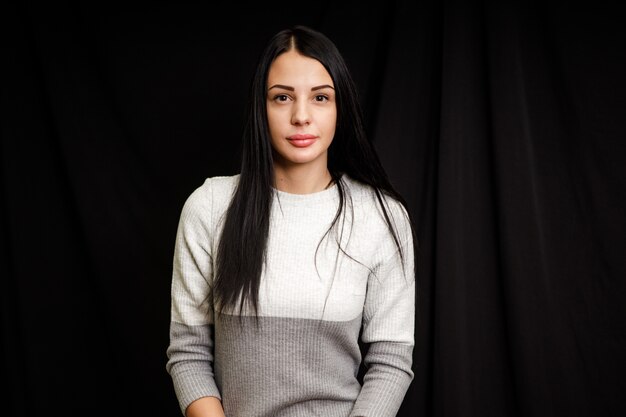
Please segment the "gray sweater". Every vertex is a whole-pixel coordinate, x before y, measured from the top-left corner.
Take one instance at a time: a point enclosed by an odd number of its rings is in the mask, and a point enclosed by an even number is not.
[[[259,296],[258,327],[250,309],[238,311],[224,309],[217,314],[210,295],[217,247],[225,213],[240,176],[209,178],[189,196],[182,209],[174,252],[171,297],[170,343],[166,368],[172,379],[183,415],[190,402],[205,396],[220,397],[227,417],[280,416],[365,416],[370,417],[395,416],[413,376],[411,368],[414,342],[415,282],[413,271],[413,243],[406,213],[398,201],[386,198],[403,250],[403,263],[371,188],[344,175],[341,180],[348,194],[346,209],[335,230],[322,239],[335,216],[339,202],[337,185],[313,194],[291,194],[276,190],[272,205],[266,262],[261,278]],[[359,335],[369,347],[363,360],[367,368],[362,387],[356,378],[362,357],[358,345]],[[338,241],[349,256],[338,250]]]

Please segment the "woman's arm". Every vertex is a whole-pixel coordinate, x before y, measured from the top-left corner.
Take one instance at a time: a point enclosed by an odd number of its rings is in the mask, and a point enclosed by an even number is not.
[[[210,303],[210,285],[212,278],[212,259],[210,242],[212,233],[211,204],[212,198],[209,180],[192,193],[185,203],[181,213],[175,244],[171,293],[170,343],[167,350],[168,361],[166,367],[171,376],[182,415],[186,414],[190,404],[202,398],[212,397],[219,398],[220,393],[216,383],[213,367],[213,312]]]
[[[218,398],[214,397],[204,397],[199,399],[192,402],[188,407],[186,411],[186,417],[225,417],[221,402]]]
[[[375,256],[377,258],[375,268],[368,281],[366,300],[364,304],[362,341],[369,346],[364,359],[364,363],[367,369],[363,381],[363,385],[350,417],[364,416],[395,417],[413,377],[412,364],[412,356],[414,344],[415,294],[414,251],[411,230],[407,216],[396,212],[394,216],[397,223],[398,237],[401,243],[402,255],[397,250],[393,241],[381,243],[386,249]]]

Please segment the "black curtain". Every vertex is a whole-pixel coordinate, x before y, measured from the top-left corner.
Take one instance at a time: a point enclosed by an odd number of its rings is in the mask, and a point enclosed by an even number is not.
[[[605,6],[524,2],[516,7],[499,2],[413,2],[397,0],[364,6],[361,2],[220,4],[157,2],[145,6],[94,4],[5,5],[2,13],[3,73],[1,96],[0,242],[2,262],[0,371],[7,387],[2,393],[0,413],[5,416],[72,415],[180,415],[166,366],[169,318],[169,295],[175,231],[184,199],[209,176],[237,174],[240,136],[247,90],[255,61],[269,35],[291,24],[306,24],[325,32],[343,52],[359,87],[369,132],[396,187],[407,199],[416,222],[419,244],[415,376],[399,416],[626,416],[626,308],[626,169],[626,41],[623,12]]]

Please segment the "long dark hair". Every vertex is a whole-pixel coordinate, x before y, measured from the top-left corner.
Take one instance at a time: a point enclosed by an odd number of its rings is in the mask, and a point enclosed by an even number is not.
[[[266,110],[267,78],[270,66],[277,56],[294,48],[302,55],[318,60],[326,69],[334,82],[337,111],[337,124],[334,137],[328,151],[328,169],[339,191],[339,207],[329,231],[337,222],[346,207],[346,193],[340,177],[344,174],[373,188],[391,234],[403,260],[404,256],[398,236],[384,199],[384,195],[394,198],[402,204],[408,213],[406,202],[392,186],[371,143],[367,140],[355,85],[344,61],[334,43],[323,34],[305,26],[297,26],[281,31],[273,36],[261,55],[252,81],[243,136],[241,168],[238,183],[225,217],[217,254],[215,277],[213,287],[213,302],[222,307],[236,307],[238,299],[240,312],[246,303],[250,304],[258,315],[258,295],[265,258],[267,241],[270,224],[270,212],[274,194],[274,177],[272,153]]]

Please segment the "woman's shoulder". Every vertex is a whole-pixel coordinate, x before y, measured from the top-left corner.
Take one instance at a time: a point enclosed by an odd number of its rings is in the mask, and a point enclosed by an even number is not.
[[[380,206],[379,197],[383,200],[386,208],[390,210],[395,214],[406,214],[406,209],[402,203],[392,196],[384,192],[381,192],[378,197],[375,190],[371,185],[363,183],[344,174],[343,179],[343,183],[346,184],[349,190],[351,199],[358,204],[359,204],[368,209],[376,209]]]
[[[385,234],[388,230],[388,226],[386,218],[390,220],[397,232],[401,235],[399,237],[403,239],[408,237],[405,232],[411,230],[409,215],[404,204],[391,195],[381,191],[378,196],[373,186],[361,182],[350,177],[344,176],[344,182],[349,190],[350,194],[350,199],[357,221],[362,222],[366,224],[366,228],[372,232],[377,231]],[[384,212],[381,206],[381,201],[384,206]]]
[[[239,178],[239,174],[228,176],[214,176],[205,178],[201,185],[194,189],[188,197],[185,202],[183,210],[184,213],[206,216],[208,214],[219,215],[227,209],[238,182]]]
[[[230,201],[230,198],[234,192],[239,180],[239,173],[234,175],[226,176],[214,176],[206,178],[202,186],[200,187],[206,188],[210,190],[214,197],[213,198],[226,196],[228,201]]]
[[[194,189],[189,198],[202,199],[213,198],[210,196],[230,195],[236,188],[239,178],[239,174],[227,176],[216,176],[206,177],[203,181],[201,185]]]

